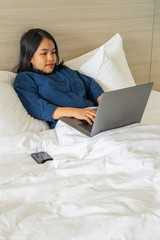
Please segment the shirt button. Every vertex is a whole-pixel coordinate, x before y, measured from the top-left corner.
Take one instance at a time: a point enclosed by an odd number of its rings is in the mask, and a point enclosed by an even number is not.
[[[66,86],[66,89],[68,89],[68,86]]]
[[[73,98],[76,98],[76,96],[73,96]]]

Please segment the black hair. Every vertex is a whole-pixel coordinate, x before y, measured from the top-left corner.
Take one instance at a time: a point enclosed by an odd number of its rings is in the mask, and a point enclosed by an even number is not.
[[[30,62],[30,61],[41,42],[44,38],[47,38],[53,41],[55,48],[57,60],[56,59],[55,69],[59,70],[60,69],[63,67],[63,62],[62,60],[59,64],[59,58],[58,47],[56,42],[52,35],[43,29],[35,28],[36,29],[31,29],[22,35],[20,42],[20,58],[19,63],[17,67],[17,73],[23,72],[26,71],[31,71],[33,70],[32,65]]]

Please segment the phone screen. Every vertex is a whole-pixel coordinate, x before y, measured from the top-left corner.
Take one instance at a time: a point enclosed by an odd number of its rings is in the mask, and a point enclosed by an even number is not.
[[[41,164],[43,164],[47,161],[53,160],[53,158],[46,152],[39,152],[37,153],[32,153],[31,155],[34,160],[38,163]]]

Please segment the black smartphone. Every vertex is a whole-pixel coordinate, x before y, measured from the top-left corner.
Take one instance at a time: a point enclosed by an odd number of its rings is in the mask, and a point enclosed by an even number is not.
[[[32,153],[31,155],[34,160],[39,164],[43,164],[47,161],[53,160],[53,158],[46,152],[39,152],[35,153]]]

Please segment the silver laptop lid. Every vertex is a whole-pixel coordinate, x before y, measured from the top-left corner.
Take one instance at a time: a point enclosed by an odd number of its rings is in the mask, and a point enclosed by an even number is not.
[[[140,122],[144,112],[153,84],[153,82],[145,84],[143,84],[127,88],[123,88],[123,89],[103,93],[101,99],[99,106],[97,110],[95,121],[91,132],[91,136],[93,136],[100,132],[107,130],[113,129]]]

